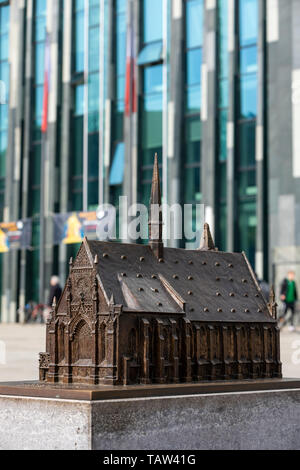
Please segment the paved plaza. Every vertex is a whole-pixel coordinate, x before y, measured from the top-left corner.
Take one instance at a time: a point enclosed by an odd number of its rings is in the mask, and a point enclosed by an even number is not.
[[[0,381],[34,380],[38,379],[38,353],[45,351],[45,325],[18,325],[12,324],[8,325],[0,324]],[[285,328],[281,334],[281,357],[283,364],[283,373],[284,377],[300,378],[300,329],[299,326],[296,332],[290,332]],[[5,353],[1,353],[5,348]]]

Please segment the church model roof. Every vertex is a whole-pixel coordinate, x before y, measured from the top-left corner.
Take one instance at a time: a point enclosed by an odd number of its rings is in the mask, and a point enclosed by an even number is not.
[[[205,225],[199,250],[188,250],[164,247],[162,235],[162,218],[161,203],[158,160],[156,155],[154,165],[149,218],[149,245],[144,245],[84,240],[74,261],[70,259],[70,272],[61,299],[54,301],[53,309],[47,324],[47,352],[40,355],[40,381],[50,382],[125,385],[132,384],[171,383],[213,380],[248,379],[281,377],[280,346],[274,290],[271,289],[269,301],[264,298],[253,271],[245,254],[220,252],[215,248],[208,224]]]

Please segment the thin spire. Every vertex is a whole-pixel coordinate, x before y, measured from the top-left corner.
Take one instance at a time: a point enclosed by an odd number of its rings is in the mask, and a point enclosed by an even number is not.
[[[273,319],[277,320],[277,308],[276,297],[274,287],[274,285],[271,285],[270,289],[269,300],[268,305],[270,313],[273,318]]]
[[[161,190],[160,183],[159,168],[158,159],[158,155],[156,152],[154,159],[153,173],[152,182],[151,196],[150,201],[150,205],[152,205],[156,204],[161,205]]]
[[[210,230],[209,224],[207,223],[205,223],[203,232],[200,243],[200,248],[198,248],[202,251],[214,251],[215,249],[214,241],[213,240]]]
[[[149,221],[149,243],[152,250],[155,255],[158,259],[163,259],[162,225],[163,226],[162,218],[161,205],[161,192],[159,171],[158,156],[156,152],[154,160],[153,172],[151,194],[150,200]]]

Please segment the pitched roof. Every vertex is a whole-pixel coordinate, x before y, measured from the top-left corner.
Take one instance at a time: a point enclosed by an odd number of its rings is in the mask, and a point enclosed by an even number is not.
[[[90,260],[98,256],[97,270],[107,299],[113,295],[115,303],[123,305],[125,311],[148,312],[164,314],[185,314],[190,321],[220,322],[274,322],[268,310],[267,304],[256,282],[249,264],[244,254],[228,253],[213,251],[188,250],[172,248],[164,248],[164,260],[158,260],[149,246],[85,240],[84,244],[89,253]]]

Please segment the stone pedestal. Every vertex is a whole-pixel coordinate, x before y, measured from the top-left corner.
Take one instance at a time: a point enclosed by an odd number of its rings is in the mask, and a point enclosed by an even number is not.
[[[8,384],[0,387],[0,449],[52,449],[157,450],[233,449],[300,449],[300,381],[277,381],[274,385],[273,390],[264,383],[260,390],[252,390],[247,382],[248,390],[241,391],[242,381],[239,387],[235,385],[237,391],[215,392],[206,393],[206,388],[194,387],[194,393],[185,393],[185,388],[181,384],[177,389],[180,394],[175,394],[176,386],[170,387],[171,393],[166,393],[167,386],[156,386],[156,392],[149,392],[148,386],[125,388],[133,397],[122,397],[122,389],[113,393],[111,399],[107,398],[110,392],[110,387],[98,389],[94,399],[89,390],[73,389],[73,393],[78,393],[79,399],[30,396],[19,396],[15,393],[4,394],[5,390],[9,392],[13,387]],[[138,390],[142,396],[135,396],[134,390]],[[71,391],[64,387],[65,394]],[[57,396],[61,395],[57,387]],[[84,397],[84,391],[90,394]],[[186,391],[193,391],[191,386]]]

